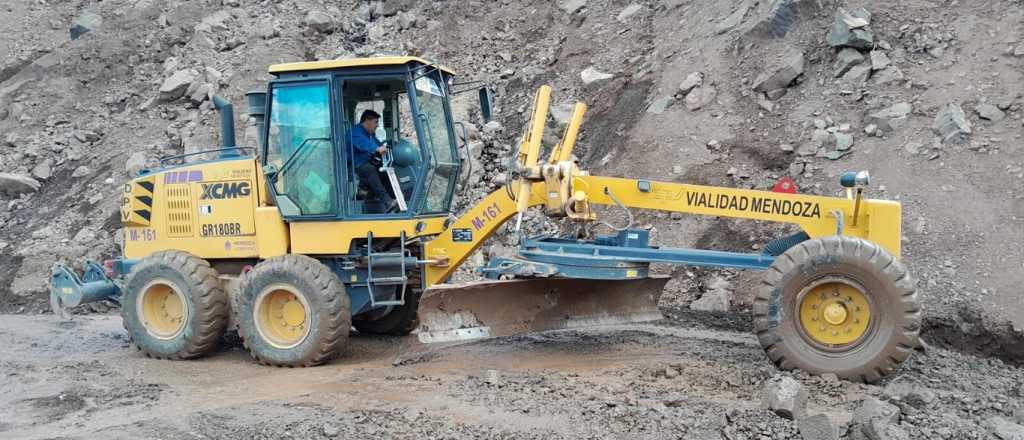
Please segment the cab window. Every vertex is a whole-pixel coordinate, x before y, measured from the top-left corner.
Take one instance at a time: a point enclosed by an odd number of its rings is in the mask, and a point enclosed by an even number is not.
[[[337,212],[336,175],[333,143],[331,137],[330,92],[326,82],[275,86],[271,92],[266,161],[266,165],[273,165],[278,171],[274,187],[282,212],[285,216],[304,215],[325,215]]]
[[[351,215],[389,215],[402,214],[400,204],[395,203],[399,197],[403,199],[410,212],[414,207],[412,201],[417,189],[417,180],[422,171],[423,152],[417,143],[414,121],[404,79],[397,78],[353,79],[344,81],[341,91],[345,116],[343,131],[345,162],[349,169],[348,197]],[[356,154],[352,132],[360,123],[362,116],[369,109],[380,115],[376,131],[370,134],[388,146],[392,159],[389,167],[385,167],[382,158],[375,155],[370,161],[377,167],[372,176],[367,175],[365,169],[361,175],[356,169]],[[375,177],[380,186],[368,180]]]

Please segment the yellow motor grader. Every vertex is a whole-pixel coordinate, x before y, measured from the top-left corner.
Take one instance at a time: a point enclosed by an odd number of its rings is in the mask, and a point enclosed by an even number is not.
[[[913,280],[900,260],[901,206],[895,202],[861,197],[870,180],[866,172],[846,173],[839,179],[848,197],[838,198],[590,175],[571,156],[587,106],[578,103],[561,140],[543,155],[542,139],[552,91],[543,85],[534,99],[531,121],[518,147],[508,183],[456,217],[450,209],[469,157],[460,153],[469,136],[458,137],[449,102],[457,85],[452,70],[416,57],[384,57],[271,65],[267,89],[248,93],[248,113],[259,121],[259,146],[236,146],[232,105],[215,97],[222,118],[223,148],[200,153],[217,157],[192,162],[181,156],[163,159],[159,168],[145,170],[124,186],[121,216],[124,226],[123,256],[103,264],[89,263],[83,276],[62,265],[54,266],[50,300],[55,312],[100,299],[117,299],[130,340],[148,356],[170,359],[195,358],[214,350],[224,331],[235,328],[256,361],[275,366],[314,366],[335,357],[354,327],[360,333],[415,335],[422,342],[451,341],[573,327],[661,319],[657,303],[667,279],[650,274],[650,263],[765,270],[754,304],[754,329],[769,358],[781,368],[833,373],[848,379],[874,381],[894,371],[918,345],[920,314]],[[770,241],[756,254],[652,246],[646,230],[628,227],[588,240],[565,237],[522,238],[517,256],[493,259],[478,271],[488,280],[460,285],[445,284],[457,268],[510,219],[518,232],[528,209],[585,224],[597,221],[596,205],[794,223],[802,232]],[[354,132],[368,109],[379,115],[379,125],[371,134],[382,146],[373,165],[394,204],[383,203],[356,169]],[[481,88],[481,114],[490,118],[490,94]]]

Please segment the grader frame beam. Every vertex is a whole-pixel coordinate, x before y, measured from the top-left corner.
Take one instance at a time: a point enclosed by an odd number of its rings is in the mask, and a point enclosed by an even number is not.
[[[811,238],[840,235],[862,238],[878,244],[895,256],[900,257],[901,211],[900,203],[883,200],[861,199],[859,189],[855,199],[849,190],[846,198],[828,197],[601,176],[593,176],[577,167],[571,159],[586,108],[581,102],[577,104],[561,141],[552,150],[546,163],[538,164],[540,144],[550,102],[550,88],[542,85],[534,101],[534,114],[519,149],[520,170],[514,170],[520,178],[484,198],[460,217],[435,239],[425,244],[425,254],[429,262],[425,269],[426,286],[443,282],[506,221],[530,207],[544,205],[549,215],[566,216],[579,221],[594,221],[597,217],[590,204],[617,205],[633,208],[796,224]]]

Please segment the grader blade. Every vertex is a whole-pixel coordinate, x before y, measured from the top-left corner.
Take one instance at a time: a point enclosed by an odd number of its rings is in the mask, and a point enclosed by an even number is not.
[[[654,321],[663,318],[657,304],[669,276],[626,280],[601,280],[558,278],[504,280],[433,286],[422,295],[419,304],[420,325],[417,338],[424,343],[445,342],[504,336],[541,331]]]

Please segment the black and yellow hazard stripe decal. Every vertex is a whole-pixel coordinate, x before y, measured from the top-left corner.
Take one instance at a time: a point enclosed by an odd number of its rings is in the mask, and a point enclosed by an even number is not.
[[[155,190],[155,179],[151,176],[146,178],[136,180],[125,185],[121,211],[122,223],[126,226],[149,226],[152,218],[152,208]]]

